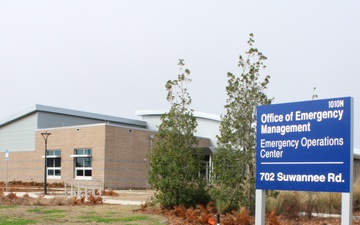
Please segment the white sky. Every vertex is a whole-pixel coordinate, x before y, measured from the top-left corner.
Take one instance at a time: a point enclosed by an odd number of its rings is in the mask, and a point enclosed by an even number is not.
[[[353,96],[355,105],[355,146],[360,147],[360,121],[360,92],[359,88],[360,74],[360,0],[339,1],[324,0],[310,1],[256,1],[174,0],[170,1],[134,0],[64,0],[58,1],[42,0],[0,0],[0,95],[1,100],[0,120],[34,105],[39,104],[130,118],[142,119],[134,115],[136,110],[151,109],[169,109],[166,99],[165,82],[170,79],[175,79],[178,73],[178,59],[183,58],[191,74],[190,94],[193,100],[192,108],[197,111],[220,115],[224,113],[226,77],[227,72],[239,73],[237,65],[239,55],[245,53],[249,33],[255,33],[255,47],[268,57],[267,68],[262,74],[271,76],[268,93],[268,97],[274,97],[276,103],[310,100],[315,86],[319,99],[336,97]]]

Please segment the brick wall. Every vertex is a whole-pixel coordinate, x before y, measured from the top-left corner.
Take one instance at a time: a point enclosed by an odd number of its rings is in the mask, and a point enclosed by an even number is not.
[[[105,172],[105,187],[109,187],[119,189],[128,189],[133,188],[137,189],[144,188],[149,188],[147,175],[148,165],[148,156],[150,149],[150,136],[155,133],[150,131],[137,129],[107,126],[106,131]]]
[[[103,187],[115,189],[139,189],[150,188],[147,175],[149,159],[148,158],[151,143],[150,137],[156,133],[148,130],[100,124],[98,125],[88,125],[58,128],[36,131],[35,140],[35,147],[34,151],[28,152],[10,152],[8,163],[8,175],[9,181],[15,180],[27,182],[31,181],[44,182],[44,148],[44,140],[41,133],[46,131],[51,134],[48,138],[47,150],[61,150],[61,178],[54,179],[50,177],[47,178],[47,182],[61,182],[75,179],[75,165],[73,155],[76,148],[92,148],[92,180],[101,180]],[[0,152],[0,181],[6,181],[6,167],[5,154]],[[210,146],[209,139],[201,139],[198,146]]]

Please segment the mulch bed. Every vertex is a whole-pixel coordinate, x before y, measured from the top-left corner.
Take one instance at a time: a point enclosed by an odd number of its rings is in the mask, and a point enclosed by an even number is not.
[[[266,221],[266,225],[278,225],[276,224],[283,225],[341,225],[341,219],[337,217],[335,218],[324,218],[312,217],[310,220],[306,217],[301,217],[292,219],[288,219],[284,217],[280,216],[276,216],[276,223],[269,223],[269,217]],[[147,207],[137,210],[143,213],[161,215],[167,218],[168,224],[173,225],[186,225],[201,224],[201,223],[187,219],[182,218],[169,211],[156,208]],[[43,187],[40,185],[18,184],[9,186],[10,191],[32,192],[37,191],[41,191]],[[252,217],[248,217],[249,225],[255,224],[255,219]],[[360,225],[360,219],[353,219],[352,225]],[[221,225],[225,225],[229,224],[224,219],[224,215],[222,215],[221,220]],[[4,189],[4,183],[0,187],[2,189]],[[356,217],[360,215],[360,213],[356,213]],[[216,222],[216,214],[213,218]],[[54,186],[52,190],[54,192]]]

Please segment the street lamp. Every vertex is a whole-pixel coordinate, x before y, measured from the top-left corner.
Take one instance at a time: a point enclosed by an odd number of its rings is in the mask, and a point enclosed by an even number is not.
[[[41,133],[42,137],[43,136],[45,143],[45,154],[44,158],[45,156],[44,169],[44,193],[46,196],[47,192],[47,183],[46,185],[47,181],[47,140],[50,134],[51,136],[51,133],[45,132],[45,133]]]

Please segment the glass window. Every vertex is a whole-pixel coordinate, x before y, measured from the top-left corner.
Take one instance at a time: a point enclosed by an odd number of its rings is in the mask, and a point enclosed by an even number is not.
[[[47,156],[51,156],[49,157],[51,158],[47,158],[47,175],[51,178],[60,178],[61,176],[61,150],[48,150],[47,152]],[[52,156],[57,156],[55,157],[51,157]]]
[[[75,149],[75,155],[79,155],[80,156],[75,156],[75,174],[76,178],[91,178],[92,174],[92,159],[91,154],[92,156],[92,150],[87,148],[85,149]],[[86,155],[88,156],[83,156]]]
[[[79,150],[75,150],[75,154],[78,155],[83,155],[84,153],[82,152],[85,152],[81,149],[77,149]]]
[[[47,156],[61,156],[61,150],[48,150],[47,152]]]
[[[61,167],[61,158],[55,158],[54,161],[54,167]]]
[[[84,162],[83,164],[84,158],[82,158],[78,157],[77,159],[76,157],[76,167],[84,167]]]
[[[92,170],[85,170],[85,176],[92,176]]]
[[[82,158],[84,159],[84,167],[92,167],[92,161],[90,157],[86,158]]]

